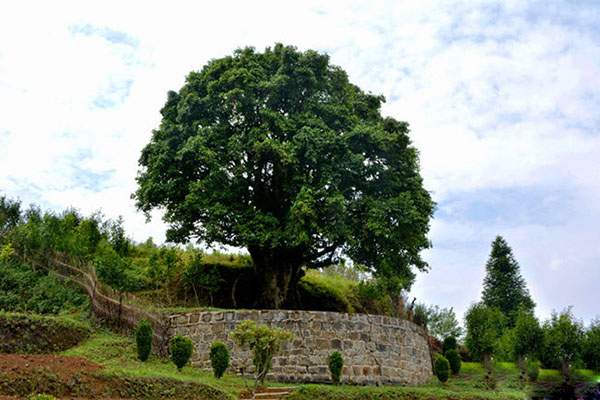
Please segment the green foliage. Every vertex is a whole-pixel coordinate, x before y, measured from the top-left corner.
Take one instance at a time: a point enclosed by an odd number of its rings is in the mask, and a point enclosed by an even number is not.
[[[515,338],[514,329],[508,328],[504,328],[502,335],[498,339],[496,343],[495,348],[494,354],[498,361],[509,362],[515,361],[515,355],[514,351],[515,345]]]
[[[434,205],[419,173],[417,150],[410,144],[408,124],[380,116],[383,98],[366,93],[348,81],[348,75],[340,68],[329,64],[329,57],[311,50],[302,53],[293,47],[277,45],[260,53],[251,48],[238,49],[233,55],[211,61],[199,71],[190,73],[179,92],[169,92],[160,125],[141,154],[136,196],[138,208],[148,213],[155,208],[165,208],[165,219],[170,225],[167,235],[169,240],[184,242],[193,237],[205,242],[248,248],[259,276],[260,304],[267,307],[279,307],[288,301],[299,277],[298,272],[303,265],[319,267],[336,263],[342,253],[380,277],[407,286],[414,280],[413,268],[424,270],[427,266],[419,253],[431,245],[426,236]]]
[[[136,334],[136,343],[137,349],[138,359],[143,362],[149,359],[152,350],[153,332],[150,322],[146,320],[139,321],[135,334]]]
[[[9,263],[0,262],[0,310],[20,312],[29,312],[39,314],[57,314],[85,310],[88,306],[88,300],[87,296],[67,282],[62,282],[46,271],[42,270],[35,271],[30,267],[17,262]]]
[[[328,359],[328,365],[332,380],[334,384],[338,385],[340,384],[344,361],[341,353],[337,351],[331,353]]]
[[[45,394],[36,394],[28,397],[27,400],[57,400],[57,398],[51,395]]]
[[[560,313],[553,313],[550,320],[546,321],[543,327],[544,333],[544,347],[540,358],[545,367],[556,368],[560,367],[562,372],[565,377],[569,374],[574,362],[580,358],[584,337],[584,332],[582,324],[573,317],[572,310],[568,309]]]
[[[222,377],[229,366],[230,360],[230,355],[229,350],[225,344],[218,341],[212,343],[210,350],[210,356],[211,364],[215,378],[219,379]]]
[[[183,284],[186,285],[192,289],[196,297],[202,291],[208,294],[210,302],[210,306],[214,306],[214,296],[219,290],[224,282],[219,267],[214,265],[204,263],[202,254],[196,254],[192,259],[190,264],[187,268],[183,275]]]
[[[8,263],[14,257],[15,253],[13,248],[11,244],[9,243],[4,245],[0,245],[0,263]]]
[[[21,221],[21,211],[20,207],[21,205],[19,201],[9,199],[4,196],[0,196],[0,245],[2,243],[11,230],[13,230]]]
[[[414,308],[414,313],[413,320],[416,324],[421,326],[425,328],[427,328],[428,324],[428,314],[427,307],[423,304],[416,304]]]
[[[316,271],[309,271],[301,280],[299,285],[300,295],[300,306],[305,309],[324,311],[334,311],[351,313],[355,310],[351,302],[356,304],[355,291],[356,284],[352,282],[338,277],[325,275],[321,274]]]
[[[280,351],[282,344],[292,339],[292,333],[288,331],[263,325],[259,325],[255,322],[250,320],[245,320],[238,324],[230,334],[231,339],[241,347],[248,347],[253,353],[253,363],[255,367],[255,371],[256,384],[263,384],[267,374],[271,368],[273,356]]]
[[[459,338],[463,336],[463,331],[459,324],[454,311],[453,308],[441,308],[438,306],[432,306],[427,309],[428,317],[428,326],[429,334],[440,340],[449,337]]]
[[[586,332],[585,337],[583,348],[583,358],[585,362],[587,367],[596,371],[600,372],[600,320],[595,320],[590,326]]]
[[[508,325],[513,326],[516,319],[517,313],[520,309],[532,311],[535,305],[529,294],[525,282],[520,273],[520,268],[512,253],[512,250],[501,236],[497,236],[492,245],[490,257],[486,265],[487,274],[484,280],[484,288],[482,298],[483,303],[487,306],[499,309],[508,319]]]
[[[395,309],[389,292],[383,288],[379,278],[365,281],[358,282],[357,290],[358,304],[354,307],[358,312],[370,314],[374,314],[396,316],[400,310]]]
[[[170,346],[171,359],[176,366],[179,372],[188,363],[192,355],[193,349],[193,343],[189,338],[178,335],[171,339]]]
[[[533,382],[537,382],[539,376],[540,370],[540,363],[537,361],[532,361],[530,360],[527,364],[527,375],[530,381]]]
[[[88,325],[66,317],[44,316],[16,313],[11,313],[0,311],[0,353],[48,353],[65,350],[75,345],[89,336],[91,330]]]
[[[450,364],[447,358],[442,355],[438,354],[435,359],[434,372],[439,381],[443,383],[447,382],[450,374]]]
[[[107,240],[102,240],[99,245],[95,260],[96,272],[100,280],[112,287],[114,289],[122,292],[128,290],[130,286],[129,284],[127,275],[125,271],[126,263],[112,247]]]
[[[535,356],[541,351],[544,339],[544,334],[539,322],[533,313],[524,311],[520,311],[517,315],[514,331],[514,341],[513,352],[518,357]]]
[[[480,303],[471,306],[466,315],[466,323],[467,333],[465,343],[475,358],[481,360],[486,356],[490,356],[494,354],[498,340],[502,335],[505,324],[505,318],[500,310],[486,306]]]
[[[448,351],[457,349],[458,345],[456,338],[453,336],[447,336],[443,341],[442,346],[443,352],[445,355]]]
[[[462,362],[459,354],[457,350],[455,349],[449,349],[446,353],[445,351],[445,356],[447,359],[449,363],[452,374],[455,375],[459,374],[459,373],[461,369]]]

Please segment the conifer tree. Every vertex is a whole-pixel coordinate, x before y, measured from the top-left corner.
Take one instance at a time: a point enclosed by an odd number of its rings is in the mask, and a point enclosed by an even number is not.
[[[482,297],[483,303],[489,307],[494,307],[500,310],[508,319],[509,325],[514,325],[518,310],[531,311],[535,308],[535,304],[531,298],[524,279],[521,275],[519,265],[512,253],[512,249],[501,236],[497,236],[492,244],[492,248],[490,256],[486,265],[487,274],[484,280],[484,288]]]

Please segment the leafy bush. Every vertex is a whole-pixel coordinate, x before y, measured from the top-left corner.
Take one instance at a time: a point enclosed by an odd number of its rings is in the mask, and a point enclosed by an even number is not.
[[[532,382],[536,382],[539,376],[540,369],[539,362],[537,361],[529,361],[527,365],[527,377],[528,375],[530,381]]]
[[[456,338],[452,336],[449,336],[444,339],[443,344],[443,352],[445,355],[448,351],[452,350],[456,350],[458,345]]]
[[[72,284],[60,281],[55,277],[44,270],[34,271],[31,267],[18,263],[0,263],[0,309],[16,312],[29,312],[39,314],[56,314],[88,309],[88,297]]]
[[[57,400],[57,398],[51,395],[45,394],[36,394],[28,397],[27,400]]]
[[[292,333],[288,331],[276,328],[270,328],[264,325],[257,325],[256,322],[249,320],[243,320],[230,334],[231,339],[241,347],[248,346],[253,353],[253,363],[255,367],[255,377],[256,385],[263,384],[267,374],[271,368],[273,356],[280,351],[282,344],[292,339]]]
[[[171,339],[170,348],[171,355],[171,359],[176,366],[179,371],[188,363],[191,357],[193,349],[193,343],[189,338],[178,335]]]
[[[585,362],[587,367],[596,371],[600,371],[600,320],[595,320],[592,324],[587,331],[585,337],[583,348],[583,358]]]
[[[460,372],[462,363],[460,357],[457,350],[455,349],[450,349],[445,353],[445,357],[446,357],[450,365],[450,369],[451,369],[453,375],[457,375]]]
[[[370,314],[389,315],[394,315],[394,309],[391,298],[387,291],[382,286],[380,282],[376,280],[360,281],[357,286],[358,298],[358,305],[354,307],[360,312]]]
[[[450,366],[449,362],[447,358],[441,355],[437,355],[434,366],[434,371],[436,376],[440,382],[444,383],[448,380],[450,371]]]
[[[138,325],[136,332],[136,339],[137,351],[139,360],[143,362],[148,359],[152,349],[152,345],[153,333],[151,324],[146,320],[142,320]]]
[[[353,282],[349,282],[344,278],[333,276],[328,276],[321,274],[316,271],[309,271],[301,280],[299,284],[300,300],[302,309],[308,309],[322,311],[353,312],[354,309],[349,298],[353,297]]]
[[[337,385],[340,383],[343,366],[344,361],[342,356],[340,352],[336,351],[329,356],[328,361],[328,365],[331,376],[333,383]]]
[[[414,313],[413,320],[416,324],[421,326],[425,328],[427,328],[428,322],[428,314],[427,307],[423,304],[417,304],[414,309]]]
[[[212,343],[210,350],[210,356],[211,364],[213,371],[214,375],[218,380],[222,377],[226,370],[229,366],[230,358],[229,350],[225,344],[218,341]]]

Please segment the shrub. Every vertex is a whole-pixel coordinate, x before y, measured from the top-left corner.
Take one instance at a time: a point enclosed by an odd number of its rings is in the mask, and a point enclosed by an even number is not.
[[[306,309],[322,311],[353,312],[354,310],[349,298],[352,298],[353,290],[352,285],[354,284],[345,279],[331,276],[326,276],[315,271],[309,271],[301,280],[298,285],[300,298],[302,308]]]
[[[28,397],[27,400],[57,400],[57,398],[51,395],[45,394],[35,394]]]
[[[456,350],[458,345],[457,342],[456,338],[452,336],[449,336],[444,339],[443,344],[443,351],[445,355],[449,350]]]
[[[336,351],[329,356],[328,360],[328,364],[331,375],[332,380],[334,384],[338,385],[340,382],[343,366],[344,361],[342,356],[340,352]]]
[[[539,376],[540,369],[538,361],[530,361],[527,366],[527,374],[531,382],[536,382]]]
[[[264,325],[257,325],[255,321],[246,320],[239,323],[230,335],[233,341],[237,343],[240,347],[248,346],[253,353],[253,363],[255,367],[255,385],[263,384],[267,374],[271,368],[273,356],[281,349],[282,344],[292,338],[291,332],[276,328],[270,328]]]
[[[417,304],[414,309],[414,313],[413,322],[425,328],[427,328],[428,320],[428,313],[427,308],[425,305],[421,304]]]
[[[137,351],[139,360],[143,362],[147,360],[151,352],[152,346],[152,342],[153,334],[151,324],[146,320],[142,320],[138,325],[136,332],[136,337]]]
[[[600,319],[594,321],[587,331],[585,337],[583,349],[583,358],[585,361],[587,368],[592,369],[596,371],[600,371]]]
[[[435,374],[440,382],[444,383],[448,380],[450,371],[450,365],[448,359],[441,355],[437,355],[435,362]]]
[[[455,349],[450,349],[445,353],[445,357],[446,357],[450,365],[450,369],[451,369],[453,375],[457,375],[460,372],[462,363],[459,355],[457,350]]]
[[[211,364],[213,371],[214,375],[218,380],[222,377],[228,367],[229,367],[230,357],[229,351],[227,347],[224,343],[217,341],[212,343],[210,350],[210,356]]]
[[[190,359],[192,354],[193,346],[192,341],[188,338],[181,336],[177,335],[171,339],[170,348],[171,346],[171,358],[174,363],[179,371],[188,363]]]

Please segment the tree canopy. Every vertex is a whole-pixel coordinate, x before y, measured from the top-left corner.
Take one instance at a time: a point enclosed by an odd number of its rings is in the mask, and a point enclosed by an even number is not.
[[[279,307],[292,301],[295,287],[302,274],[302,267],[319,267],[337,262],[344,255],[385,280],[393,290],[409,287],[414,279],[414,268],[424,271],[427,267],[419,252],[430,245],[427,235],[434,204],[420,177],[417,151],[410,143],[408,123],[382,117],[380,109],[385,98],[364,92],[351,83],[343,69],[330,64],[328,56],[311,50],[300,52],[295,48],[278,44],[260,53],[251,48],[238,49],[233,55],[211,61],[199,71],[191,72],[179,92],[171,91],[161,112],[163,120],[142,152],[135,196],[138,208],[148,213],[155,208],[164,209],[164,220],[169,224],[167,239],[178,242],[192,240],[246,248],[252,257],[261,293],[257,304],[264,307]]]
[[[484,304],[490,307],[498,308],[508,319],[509,325],[514,325],[519,310],[531,311],[536,306],[531,298],[523,278],[520,273],[520,267],[513,255],[512,250],[508,244],[501,236],[497,236],[492,245],[491,253],[486,265],[486,276],[484,280],[484,287],[482,299]]]

